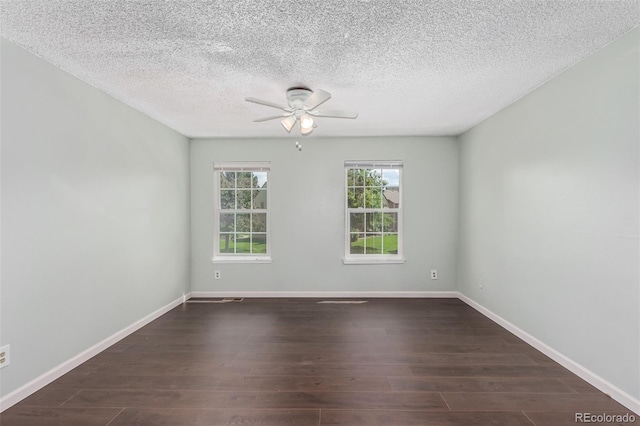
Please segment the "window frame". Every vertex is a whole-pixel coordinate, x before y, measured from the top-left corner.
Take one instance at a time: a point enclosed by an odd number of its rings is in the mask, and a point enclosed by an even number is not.
[[[343,183],[344,190],[345,234],[344,236],[345,240],[343,264],[378,264],[405,263],[403,251],[403,213],[404,209],[403,198],[403,161],[345,161]],[[369,208],[365,207],[349,207],[349,192],[348,175],[350,169],[398,169],[398,207],[393,208],[391,207]],[[397,254],[351,254],[351,213],[393,213],[397,213]]]
[[[213,250],[212,263],[271,263],[271,237],[270,214],[270,203],[269,199],[270,187],[269,185],[271,166],[270,162],[256,161],[254,162],[214,162],[213,167],[214,172],[213,185],[214,186],[213,197],[214,206],[213,211]],[[220,215],[222,212],[246,214],[256,213],[261,214],[266,214],[265,225],[266,244],[265,253],[220,253],[220,246],[221,237],[220,224]],[[265,190],[266,196],[266,208],[262,209],[255,209],[252,204],[250,209],[240,209],[237,205],[232,209],[223,209],[221,203],[221,192],[222,192],[220,176],[220,172],[259,172],[267,174],[267,186]],[[237,186],[234,189],[237,195],[238,188]],[[251,229],[248,234],[254,233]],[[248,190],[254,190],[251,186]],[[237,229],[234,229],[234,233],[237,233]]]

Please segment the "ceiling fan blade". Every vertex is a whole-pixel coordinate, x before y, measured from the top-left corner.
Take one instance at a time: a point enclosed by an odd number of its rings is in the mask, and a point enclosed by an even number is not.
[[[254,120],[254,122],[262,122],[271,120],[276,119],[280,119],[284,117],[287,117],[292,115],[292,113],[285,113],[287,114],[283,114],[274,116],[270,116]]]
[[[289,116],[281,120],[281,123],[285,130],[290,133],[292,129],[295,125],[297,121],[295,117],[293,116]]]
[[[316,108],[323,103],[327,101],[331,98],[331,94],[321,89],[316,89],[308,99],[304,102],[303,107],[307,109],[307,110],[311,110]]]
[[[356,112],[337,110],[317,110],[315,111],[309,111],[309,115],[310,114],[315,117],[324,117],[339,118],[354,119],[358,117],[358,113]]]
[[[245,101],[254,103],[279,109],[286,111],[290,111],[290,109],[272,102],[259,99],[251,97],[247,97],[246,96]]]

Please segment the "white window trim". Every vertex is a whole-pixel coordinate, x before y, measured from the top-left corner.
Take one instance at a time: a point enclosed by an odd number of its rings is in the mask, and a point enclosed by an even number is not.
[[[271,252],[271,240],[270,209],[270,186],[267,187],[267,205],[266,209],[267,221],[266,233],[267,241],[266,254],[219,254],[220,243],[219,216],[222,209],[220,207],[220,185],[219,172],[223,171],[246,172],[267,172],[267,183],[270,179],[270,162],[214,162],[213,166],[214,172],[214,215],[213,250],[212,263],[242,263],[247,264],[251,263],[256,264],[272,263]]]
[[[255,264],[265,264],[272,263],[272,258],[268,255],[259,256],[255,255],[245,255],[240,254],[232,256],[214,256],[212,259],[212,263],[217,264],[222,263]]]
[[[343,264],[348,265],[379,264],[401,264],[405,263],[405,259],[403,255],[403,215],[404,210],[403,195],[404,191],[403,176],[403,161],[345,161],[344,166],[344,176],[343,180],[344,192],[344,222],[345,233],[344,238],[345,244],[344,251]],[[399,203],[400,207],[396,210],[398,213],[398,253],[394,255],[358,254],[350,254],[350,226],[349,217],[350,211],[348,207],[348,185],[346,185],[348,174],[348,170],[353,168],[382,169],[399,169]],[[369,210],[379,211],[382,209],[373,209],[362,208],[363,213]]]

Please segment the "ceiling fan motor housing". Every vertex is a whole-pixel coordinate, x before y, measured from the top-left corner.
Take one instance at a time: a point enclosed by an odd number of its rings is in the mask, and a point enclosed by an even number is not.
[[[287,91],[286,95],[289,107],[294,110],[298,110],[302,109],[305,101],[310,97],[313,92],[307,88],[292,88]]]

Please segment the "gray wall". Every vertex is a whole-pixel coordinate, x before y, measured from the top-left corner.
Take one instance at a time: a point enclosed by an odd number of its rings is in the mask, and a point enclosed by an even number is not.
[[[3,39],[1,43],[2,125],[1,190],[2,212],[0,345],[11,344],[11,364],[0,371],[1,393],[5,395],[120,330],[180,297],[189,288],[189,210],[188,140],[184,137]]]
[[[456,290],[456,273],[458,147],[456,139],[451,137],[435,138],[417,137],[345,138],[339,139],[303,137],[296,139],[197,139],[191,141],[192,268],[192,291],[417,291]],[[404,248],[405,264],[379,265],[344,265],[344,160],[404,160]],[[269,186],[273,264],[212,264],[213,216],[213,161],[255,161],[272,161]],[[433,282],[429,277],[429,269],[438,269],[439,279]],[[222,279],[213,281],[213,270],[221,270]],[[304,145],[300,153],[294,145],[297,139]]]
[[[639,30],[634,30],[474,128],[460,138],[460,227],[459,290],[463,293],[636,398],[640,397],[639,196],[640,192],[639,155]]]

